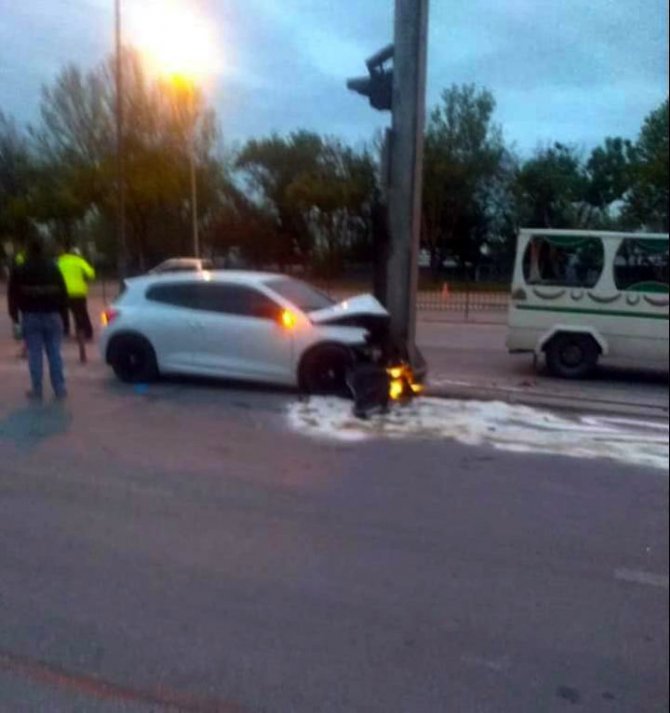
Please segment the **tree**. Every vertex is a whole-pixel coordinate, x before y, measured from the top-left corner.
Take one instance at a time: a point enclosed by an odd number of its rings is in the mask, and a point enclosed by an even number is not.
[[[584,202],[588,184],[580,159],[575,149],[560,143],[556,143],[552,146],[538,149],[533,157],[523,163],[519,170],[516,181],[517,207],[520,222],[525,226],[555,228],[579,227],[579,206]]]
[[[249,190],[257,205],[275,216],[275,235],[267,247],[267,260],[284,264],[294,261],[327,269],[332,274],[343,262],[346,256],[369,241],[369,211],[375,180],[374,164],[366,151],[359,153],[334,139],[323,138],[311,132],[301,131],[284,138],[276,135],[265,139],[249,141],[238,156],[237,165],[246,177]]]
[[[634,225],[642,226],[648,229],[668,230],[669,190],[669,103],[667,98],[664,103],[646,117],[639,136],[631,151],[631,189],[625,200],[624,218]]]
[[[587,202],[596,209],[606,210],[614,203],[622,199],[630,188],[631,178],[631,142],[626,139],[607,137],[602,146],[596,147],[592,152],[586,166],[586,173],[588,180],[585,197]]]
[[[317,167],[296,177],[287,190],[287,197],[290,203],[297,206],[308,229],[312,240],[312,265],[331,278],[341,270],[347,257],[360,250],[370,236],[370,214],[376,181],[374,164],[367,153],[359,154],[335,140],[323,141]]]
[[[27,137],[19,130],[11,119],[0,112],[0,241],[24,242],[33,229],[31,218],[29,197],[35,169]]]
[[[443,92],[441,104],[432,111],[428,124],[425,141],[423,219],[423,241],[430,251],[433,270],[438,271],[448,253],[453,254],[463,266],[477,264],[481,255],[481,249],[489,234],[491,226],[490,215],[487,211],[487,198],[500,187],[506,153],[500,128],[492,121],[495,105],[493,95],[486,89],[479,90],[473,85],[454,86]]]
[[[251,194],[259,204],[264,205],[275,214],[276,234],[272,243],[268,245],[268,260],[285,264],[296,259],[304,261],[308,258],[311,248],[311,236],[303,213],[289,194],[289,187],[302,175],[316,173],[323,148],[323,139],[313,132],[301,131],[292,134],[285,138],[276,135],[260,140],[253,139],[248,142],[238,156],[236,166],[244,172]]]
[[[218,253],[228,255],[239,250],[239,258],[243,264],[249,264],[255,267],[261,267],[268,262],[268,247],[274,244],[276,236],[276,219],[272,212],[266,207],[251,200],[241,191],[233,187],[228,194],[228,200],[219,208],[207,230],[206,236],[209,243]]]
[[[139,55],[129,48],[123,54],[124,78],[126,209],[131,262],[140,270],[167,255],[185,253],[190,247],[189,153],[194,151],[200,199],[199,218],[204,228],[211,219],[226,184],[215,155],[217,136],[215,116],[206,106],[202,95],[191,87],[149,76]],[[44,157],[44,173],[50,175],[48,190],[42,194],[64,198],[39,207],[52,220],[80,219],[94,209],[111,223],[115,208],[116,187],[114,110],[115,90],[112,60],[86,73],[74,66],[66,67],[51,85],[43,89],[40,124],[33,132],[34,139]]]

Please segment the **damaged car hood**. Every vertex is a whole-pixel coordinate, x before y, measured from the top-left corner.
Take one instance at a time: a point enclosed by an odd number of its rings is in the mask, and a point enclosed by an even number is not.
[[[379,301],[370,294],[365,294],[350,298],[330,307],[309,313],[310,320],[315,324],[349,325],[353,326],[358,325],[363,326],[371,318],[375,321],[388,321],[389,313]]]

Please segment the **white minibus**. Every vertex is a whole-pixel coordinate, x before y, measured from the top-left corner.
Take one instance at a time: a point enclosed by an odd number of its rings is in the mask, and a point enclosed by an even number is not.
[[[669,344],[668,234],[624,233],[579,230],[523,229],[519,233],[509,312],[507,346],[511,353],[527,352],[545,356],[549,373],[565,378],[582,378],[591,373],[600,359],[606,357],[645,366],[668,366]]]

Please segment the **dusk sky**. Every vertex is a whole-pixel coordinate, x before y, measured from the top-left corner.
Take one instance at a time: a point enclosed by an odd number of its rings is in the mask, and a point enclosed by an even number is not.
[[[429,63],[429,106],[436,102],[442,89],[453,83],[473,83],[491,89],[497,101],[496,121],[502,125],[506,139],[524,152],[549,141],[560,140],[587,150],[610,134],[635,138],[644,117],[667,97],[668,89],[668,8],[666,0],[431,0]],[[392,39],[393,0],[191,0],[182,0],[205,19],[221,51],[221,61],[213,65],[206,92],[217,111],[226,142],[301,128],[337,135],[352,142],[367,140],[390,119],[370,109],[364,99],[345,90],[345,78],[365,73],[364,59]],[[112,51],[113,0],[0,0],[0,109],[24,122],[37,120],[40,90],[68,61],[91,68]],[[139,14],[148,0],[123,0],[128,36],[136,30]]]

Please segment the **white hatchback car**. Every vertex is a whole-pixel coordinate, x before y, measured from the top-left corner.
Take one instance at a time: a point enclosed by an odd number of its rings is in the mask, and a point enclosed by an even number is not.
[[[122,381],[133,383],[150,381],[162,374],[184,374],[296,386],[313,393],[334,393],[344,389],[346,372],[357,361],[380,361],[388,327],[389,313],[373,296],[364,295],[337,304],[308,284],[283,275],[253,272],[221,271],[139,277],[127,280],[122,295],[103,315],[104,328],[100,342],[102,356]]]

